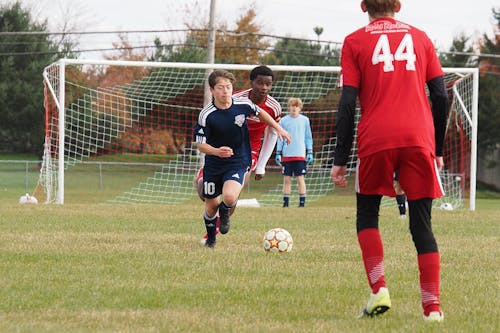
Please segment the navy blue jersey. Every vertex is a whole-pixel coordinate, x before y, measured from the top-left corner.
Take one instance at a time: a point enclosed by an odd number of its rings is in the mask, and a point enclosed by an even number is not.
[[[203,108],[199,115],[194,134],[196,143],[206,143],[216,148],[223,146],[227,146],[233,149],[233,156],[226,158],[222,158],[212,155],[206,155],[204,167],[215,168],[245,168],[251,165],[251,152],[248,128],[246,119],[248,115],[258,114],[258,107],[248,99],[241,99],[232,97],[232,106],[226,109],[219,109],[211,102]]]

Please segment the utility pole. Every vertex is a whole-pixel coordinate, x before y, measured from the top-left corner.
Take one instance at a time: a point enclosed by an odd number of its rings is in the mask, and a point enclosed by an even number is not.
[[[207,52],[207,64],[213,64],[215,60],[215,18],[216,4],[216,0],[210,0],[210,9],[208,31],[209,31],[208,35]],[[204,102],[204,106],[211,101],[211,95],[208,83],[209,82],[205,81]],[[206,75],[207,79],[212,70],[207,68]]]

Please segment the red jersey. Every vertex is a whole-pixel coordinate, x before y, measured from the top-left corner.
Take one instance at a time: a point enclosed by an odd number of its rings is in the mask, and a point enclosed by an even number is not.
[[[267,124],[261,121],[256,115],[247,118],[247,122],[249,131],[250,144],[252,153],[256,152],[257,153],[261,150],[262,146],[262,138]],[[265,111],[278,123],[281,117],[282,109],[280,103],[272,97],[268,95],[265,100],[261,103],[256,105]],[[252,89],[248,89],[246,90],[240,91],[233,94],[233,96],[242,98],[246,98],[250,99]]]
[[[379,151],[401,147],[422,147],[435,153],[435,143],[433,118],[426,92],[426,82],[444,74],[431,41],[424,32],[414,27],[391,18],[380,18],[371,22],[366,26],[345,37],[341,57],[341,85],[357,87],[361,109],[361,116],[358,128],[358,156],[363,157]]]

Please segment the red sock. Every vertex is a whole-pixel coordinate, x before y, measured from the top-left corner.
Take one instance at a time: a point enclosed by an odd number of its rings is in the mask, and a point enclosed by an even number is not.
[[[421,290],[422,306],[424,310],[424,314],[427,315],[433,311],[440,311],[440,257],[438,252],[432,252],[418,255],[418,263],[420,274],[420,286]]]
[[[361,249],[365,270],[368,280],[368,281],[373,293],[377,293],[380,287],[386,287],[383,262],[384,257],[383,246],[379,231],[378,229],[374,228],[364,229],[357,234],[359,244]]]

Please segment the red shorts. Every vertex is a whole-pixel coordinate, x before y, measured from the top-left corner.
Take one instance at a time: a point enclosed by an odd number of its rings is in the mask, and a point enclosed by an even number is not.
[[[396,195],[393,185],[394,176],[394,172],[398,170],[398,177],[400,185],[407,195],[408,200],[416,200],[426,198],[438,198],[444,195],[444,191],[441,182],[434,155],[421,147],[409,147],[407,148],[400,148],[381,151],[362,158],[358,159],[355,184],[356,192],[361,194],[372,195],[378,194],[393,197]]]

